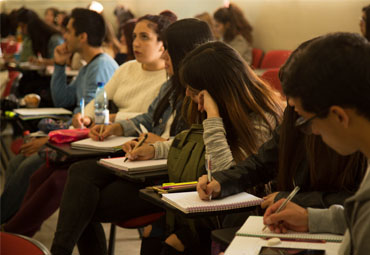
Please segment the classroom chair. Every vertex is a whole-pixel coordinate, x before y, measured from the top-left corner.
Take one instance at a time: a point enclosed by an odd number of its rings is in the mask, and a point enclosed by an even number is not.
[[[19,80],[21,79],[22,75],[20,72],[12,70],[9,70],[8,79],[8,81],[7,81],[3,92],[1,96],[1,98],[5,98],[6,97],[13,91],[14,91],[15,87],[19,84]]]
[[[266,53],[263,58],[260,67],[261,69],[278,68],[280,68],[285,62],[288,58],[290,56],[291,52],[290,50],[271,50]]]
[[[284,96],[281,84],[279,77],[279,68],[271,68],[273,69],[269,69],[266,71],[261,75],[261,79],[265,80],[266,81],[275,89],[279,91],[282,96]]]
[[[0,250],[0,254],[3,255],[28,254],[26,255],[50,255],[50,252],[43,244],[36,240],[25,236],[11,233],[0,232],[0,243],[1,241]]]
[[[109,238],[108,251],[108,255],[114,255],[115,244],[116,226],[123,227],[121,228],[138,229],[144,227],[158,220],[163,216],[165,215],[165,212],[156,212],[158,213],[154,213],[142,216],[137,217],[121,222],[116,223],[112,223],[111,226]],[[140,238],[143,237],[139,229]]]
[[[263,57],[264,53],[263,50],[257,48],[253,48],[252,53],[252,62],[251,66],[253,69],[257,69],[260,68],[261,61]]]

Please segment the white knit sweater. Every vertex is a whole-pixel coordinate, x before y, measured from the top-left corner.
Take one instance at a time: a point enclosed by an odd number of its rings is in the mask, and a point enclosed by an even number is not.
[[[142,68],[142,64],[134,60],[122,64],[118,69],[117,69],[112,77],[104,87],[107,94],[108,99],[113,101],[119,109],[116,117],[116,121],[134,117],[137,115],[147,111],[149,106],[157,95],[161,86],[166,80],[166,74],[165,69],[157,71],[147,71]],[[94,120],[94,99],[85,108],[85,115]]]

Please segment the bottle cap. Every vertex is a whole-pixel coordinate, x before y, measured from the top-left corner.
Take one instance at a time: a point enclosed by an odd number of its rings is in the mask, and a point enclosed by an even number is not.
[[[98,88],[104,87],[105,83],[104,85],[104,82],[98,82],[97,86],[100,87]]]

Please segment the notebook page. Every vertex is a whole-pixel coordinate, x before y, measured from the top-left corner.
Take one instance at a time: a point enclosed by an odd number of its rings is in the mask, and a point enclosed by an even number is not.
[[[30,116],[45,115],[68,115],[72,114],[72,112],[63,108],[20,108],[18,109],[14,109],[14,113],[15,112],[20,115]]]
[[[300,232],[289,231],[286,233],[280,234],[274,233],[267,228],[264,230],[262,230],[264,226],[263,221],[263,216],[249,216],[247,220],[244,224],[235,235],[239,236],[243,236],[264,237],[278,237],[283,238],[302,239],[325,240],[325,241],[340,242],[344,239],[342,235],[328,234],[325,233],[321,234],[300,233]]]
[[[216,199],[209,201],[205,201],[200,199],[198,194],[195,190],[194,192],[190,192],[170,193],[162,195],[162,199],[178,208],[183,211],[187,213],[214,211],[226,210],[251,206],[258,205],[264,200],[252,195],[245,192],[240,193],[224,198],[220,199]]]
[[[258,255],[259,252],[262,246],[268,246],[267,241],[263,239],[255,237],[236,236],[226,250],[224,255]],[[308,249],[312,249],[325,250],[326,255],[337,255],[341,244],[336,242],[317,243],[307,242],[301,242],[283,241],[279,244],[273,247],[295,248]]]
[[[115,157],[117,158],[112,158],[100,159],[100,161],[99,162],[105,165],[110,166],[117,169],[129,171],[149,170],[151,169],[155,170],[156,169],[166,169],[167,167],[167,159],[154,160],[132,161],[128,161],[124,162],[125,157]]]
[[[111,136],[101,141],[95,141],[90,138],[88,138],[78,141],[71,143],[72,148],[73,147],[79,147],[84,148],[82,147],[99,148],[114,148],[120,146],[129,141],[136,138],[137,137],[131,137],[115,136]]]

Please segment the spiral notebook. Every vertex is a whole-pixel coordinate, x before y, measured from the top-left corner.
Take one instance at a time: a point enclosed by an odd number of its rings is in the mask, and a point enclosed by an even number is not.
[[[90,138],[87,138],[79,141],[73,142],[71,144],[71,148],[74,149],[80,149],[93,151],[110,152],[114,152],[122,149],[122,145],[127,142],[137,137],[111,136],[107,138],[103,141],[95,141]]]
[[[125,171],[131,173],[136,173],[151,172],[168,169],[167,168],[167,159],[150,160],[136,161],[123,161],[127,158],[123,157],[117,157],[113,158],[107,158],[101,159],[99,160],[99,164],[103,165],[118,171]]]
[[[263,220],[263,216],[249,216],[247,220],[241,228],[237,231],[236,236],[240,236],[263,237],[275,237],[298,240],[300,239],[305,240],[321,240],[329,242],[341,242],[343,239],[343,235],[327,234],[326,233],[320,234],[303,233],[299,232],[289,231],[286,233],[279,234],[271,232],[268,228],[262,230],[264,227]]]
[[[185,213],[191,213],[206,212],[226,210],[248,207],[255,206],[260,204],[264,201],[262,199],[250,194],[244,192],[220,199],[216,199],[209,201],[205,201],[200,199],[198,193],[195,191],[191,192],[170,193],[162,195],[162,200],[177,208]]]

